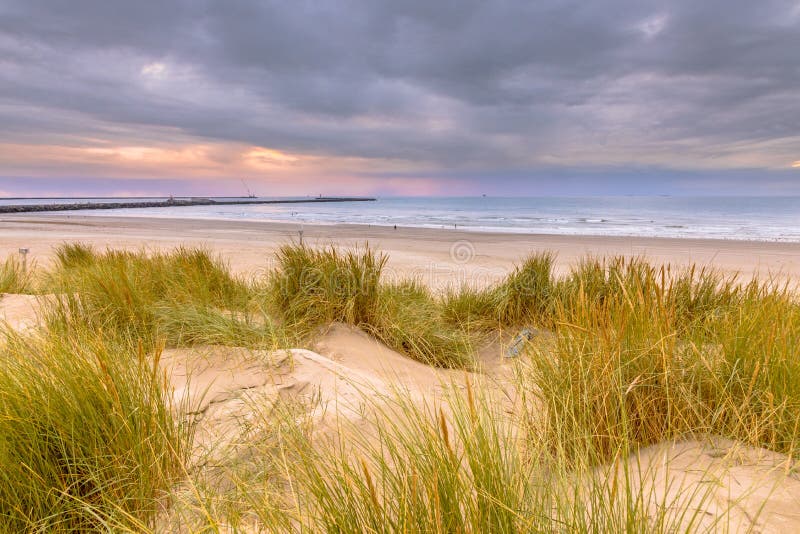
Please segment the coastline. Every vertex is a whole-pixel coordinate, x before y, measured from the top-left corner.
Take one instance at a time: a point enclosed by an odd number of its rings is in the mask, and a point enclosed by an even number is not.
[[[800,280],[800,243],[714,239],[561,235],[463,231],[456,229],[442,229],[345,224],[306,225],[302,226],[304,242],[319,245],[335,244],[349,248],[367,243],[389,256],[388,269],[400,276],[415,276],[434,288],[463,282],[481,285],[501,278],[520,260],[535,250],[550,250],[557,254],[555,270],[561,273],[585,256],[643,256],[656,264],[709,266],[729,274],[739,273],[744,280],[756,275]],[[169,249],[181,245],[204,246],[222,255],[236,272],[253,273],[268,267],[273,252],[282,244],[299,239],[300,224],[258,221],[243,221],[144,217],[24,214],[0,216],[0,254],[5,257],[23,247],[31,249],[30,258],[43,265],[49,264],[54,246],[65,241],[89,243],[97,247]]]
[[[282,244],[298,240],[298,224],[125,217],[0,217],[0,258],[27,246],[30,260],[47,267],[58,244],[74,241],[104,247],[172,251],[156,260],[136,254],[123,261],[77,247],[64,255],[78,260],[55,274],[80,304],[45,324],[40,309],[48,300],[19,290],[0,296],[0,318],[22,335],[40,327],[26,344],[9,342],[15,372],[27,378],[7,380],[2,393],[23,408],[3,420],[31,436],[14,443],[41,442],[40,413],[60,422],[73,443],[123,443],[101,458],[100,471],[129,474],[129,451],[144,443],[139,428],[192,428],[192,435],[145,434],[147,455],[138,465],[148,467],[167,450],[180,452],[169,465],[175,474],[160,471],[145,481],[172,500],[153,518],[158,530],[179,530],[198,518],[215,522],[183,491],[184,481],[208,491],[210,502],[232,505],[237,518],[285,497],[316,500],[304,470],[318,466],[349,482],[353,470],[330,459],[360,457],[363,472],[385,460],[383,443],[408,443],[397,458],[416,472],[435,475],[421,480],[436,492],[442,483],[435,474],[454,467],[447,459],[432,466],[419,450],[449,451],[432,457],[451,459],[450,428],[468,462],[486,462],[516,488],[527,488],[544,467],[567,485],[534,484],[550,511],[555,498],[582,494],[582,487],[612,503],[641,502],[643,507],[675,511],[667,520],[683,526],[686,509],[697,513],[709,530],[727,521],[733,531],[764,527],[796,525],[800,520],[793,508],[800,483],[790,476],[796,452],[796,396],[788,396],[775,413],[750,400],[787,394],[783,380],[755,382],[760,368],[767,377],[780,372],[796,384],[793,345],[797,316],[795,297],[778,289],[756,294],[740,288],[716,290],[698,309],[681,307],[689,294],[706,294],[701,281],[657,294],[639,291],[653,277],[601,283],[605,300],[587,299],[581,288],[597,280],[590,271],[562,286],[546,285],[545,308],[526,295],[511,267],[534,251],[549,250],[558,254],[557,272],[588,254],[645,256],[650,262],[696,263],[739,270],[778,269],[798,280],[798,244],[714,240],[501,234],[349,225],[304,227],[306,243],[349,247],[366,242],[390,259],[382,275],[415,276],[431,286],[502,281],[501,292],[457,292],[455,301],[426,293],[396,291],[364,255],[350,259],[294,248],[288,253],[311,259],[306,268],[266,286],[238,284],[228,270],[194,249],[200,245],[220,256],[240,274],[253,276],[278,266],[272,253]],[[126,404],[91,420],[72,405],[87,390],[106,405]],[[499,433],[479,447],[462,447],[477,421],[484,421]],[[540,409],[580,424],[517,425]],[[268,502],[257,491],[283,475],[299,493],[276,492]],[[589,447],[576,449],[579,464],[551,454],[556,444],[590,441]],[[616,433],[620,422],[656,419],[673,426],[636,426],[650,434]],[[754,425],[770,433],[794,429],[790,446],[751,434]],[[513,456],[520,439],[537,447],[530,456],[546,459],[525,469],[528,458]],[[312,449],[311,435],[320,443],[376,443],[362,448]],[[454,478],[462,495],[486,490],[468,476]],[[131,414],[150,422],[148,408],[164,418],[158,427],[130,424]],[[305,274],[332,271],[347,273],[329,285]],[[361,295],[369,312],[353,318],[345,311]],[[714,385],[710,399],[695,393],[698,375]],[[606,454],[598,445],[610,434],[624,453]],[[157,347],[154,366],[144,365],[143,340]],[[270,432],[284,423],[287,430],[294,438],[273,442]],[[32,487],[28,471],[11,480],[12,489]],[[144,395],[117,395],[116,383],[136,393],[136,384],[148,387]],[[734,364],[709,367],[719,361],[720,347],[736,359]],[[285,471],[271,470],[285,457],[301,458]],[[622,391],[649,402],[614,403]],[[507,355],[524,338],[537,349]],[[515,509],[527,510],[530,495],[520,490]],[[164,404],[152,401],[153,383],[165,390]],[[128,364],[138,371],[134,382],[123,382]],[[233,500],[228,480],[237,480],[236,493],[248,500]],[[26,459],[43,447],[17,447]],[[460,315],[473,302],[479,305],[473,317]],[[531,403],[521,391],[544,391]],[[234,479],[241,472],[259,473],[259,478]],[[735,504],[735,513],[719,509],[719,503]],[[692,343],[711,334],[716,343]],[[587,398],[564,407],[563,398]],[[116,505],[117,493],[100,494]],[[576,327],[589,336],[570,338]],[[354,278],[377,283],[352,286]],[[536,273],[536,262],[525,267],[528,275]],[[368,497],[359,501],[372,508],[376,500]],[[50,490],[46,483],[34,487],[43,494]],[[296,413],[277,409],[283,401]],[[723,416],[739,417],[731,427]],[[317,516],[299,518],[318,525]],[[307,310],[296,319],[290,310]],[[159,407],[183,406],[174,412]],[[233,293],[216,294],[224,286]]]

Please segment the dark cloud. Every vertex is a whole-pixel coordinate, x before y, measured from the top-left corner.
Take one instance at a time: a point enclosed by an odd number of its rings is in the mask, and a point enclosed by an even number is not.
[[[529,169],[532,175],[556,167],[615,169],[629,161],[631,168],[785,168],[800,157],[800,2],[784,0],[569,1],[453,0],[296,0],[292,2],[253,0],[117,1],[105,0],[3,0],[0,13],[0,141],[33,140],[43,143],[89,138],[120,139],[133,134],[157,142],[167,135],[250,144],[315,155],[403,161],[435,173],[448,168],[482,172],[502,168]]]

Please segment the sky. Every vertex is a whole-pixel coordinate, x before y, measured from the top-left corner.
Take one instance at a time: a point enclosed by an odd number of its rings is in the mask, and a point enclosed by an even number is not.
[[[800,194],[800,0],[578,0],[291,0],[0,0],[0,196],[163,195],[287,195],[348,194],[391,195]]]

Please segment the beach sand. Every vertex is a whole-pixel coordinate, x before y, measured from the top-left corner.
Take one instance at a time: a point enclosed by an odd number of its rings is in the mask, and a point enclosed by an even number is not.
[[[800,278],[800,243],[752,242],[745,241],[624,237],[538,235],[469,232],[450,229],[399,228],[356,225],[305,225],[302,229],[304,242],[319,245],[335,244],[348,247],[367,243],[389,255],[388,274],[400,277],[416,276],[433,288],[465,282],[481,285],[500,279],[519,261],[535,250],[549,250],[556,253],[556,271],[563,273],[585,255],[606,255],[644,256],[656,264],[711,266],[727,273],[739,272],[744,280],[754,275]],[[45,266],[49,263],[54,247],[63,242],[84,242],[98,247],[168,249],[180,245],[205,246],[222,255],[235,272],[252,273],[271,267],[273,253],[281,244],[298,240],[301,225],[250,221],[170,219],[159,218],[27,214],[0,216],[0,257],[4,257],[22,247],[30,248],[29,258]]]
[[[335,324],[322,331],[309,350],[292,348],[292,364],[287,367],[285,350],[272,354],[255,354],[236,347],[198,347],[166,350],[162,363],[178,395],[193,386],[192,396],[208,400],[205,405],[198,401],[195,411],[203,416],[196,444],[201,455],[217,451],[221,458],[245,458],[247,435],[241,422],[254,419],[253,402],[265,405],[287,398],[297,400],[314,393],[329,406],[337,406],[335,414],[359,426],[364,424],[362,391],[372,391],[378,399],[400,388],[413,399],[441,402],[443,384],[464,382],[465,372],[435,371],[394,351],[354,327]],[[534,250],[550,250],[557,254],[556,270],[563,273],[585,255],[643,256],[657,264],[710,266],[728,273],[740,272],[742,277],[775,275],[797,281],[800,277],[800,244],[735,241],[472,233],[452,230],[339,225],[303,227],[305,243],[351,247],[365,243],[389,255],[389,276],[416,277],[434,288],[465,282],[481,285],[500,279],[519,261]],[[630,483],[652,488],[655,503],[684,493],[691,501],[710,476],[718,482],[707,496],[690,505],[703,510],[699,526],[711,526],[714,518],[727,516],[733,531],[777,532],[800,528],[800,483],[790,458],[711,437],[707,439],[667,442],[646,449],[631,460],[644,475]],[[181,245],[204,246],[221,255],[237,273],[256,274],[272,267],[272,254],[282,244],[299,239],[299,226],[279,223],[34,214],[0,217],[0,260],[22,247],[30,248],[29,260],[46,267],[52,260],[54,247],[63,242],[84,242],[98,247],[168,249]],[[469,378],[514,403],[510,360],[502,357],[502,339],[479,351],[483,374]],[[35,318],[35,298],[10,295],[0,298],[0,317],[19,330],[26,329]],[[316,427],[334,429],[339,426],[320,415]]]

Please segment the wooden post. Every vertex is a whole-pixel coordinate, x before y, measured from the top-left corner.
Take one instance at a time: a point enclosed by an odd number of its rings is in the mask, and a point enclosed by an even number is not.
[[[22,258],[22,263],[23,273],[27,275],[27,255],[29,251],[29,249],[27,248],[19,248],[19,253],[21,254]]]

